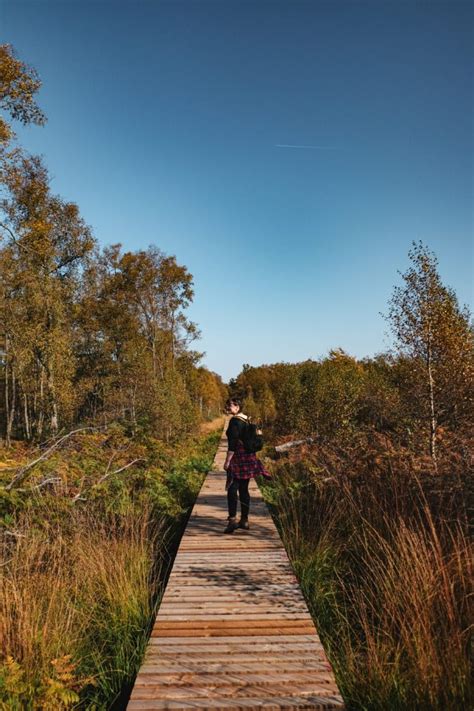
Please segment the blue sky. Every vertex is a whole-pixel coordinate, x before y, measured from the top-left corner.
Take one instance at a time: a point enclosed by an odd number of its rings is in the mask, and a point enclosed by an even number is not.
[[[188,315],[200,325],[202,337],[195,347],[206,352],[203,363],[227,379],[237,375],[243,365],[323,357],[332,348],[341,347],[359,358],[388,348],[387,327],[379,312],[385,311],[393,288],[406,268],[411,241],[421,239],[437,254],[442,281],[455,289],[461,304],[472,303],[473,257],[472,4],[452,1],[446,3],[379,0],[372,2],[291,2],[215,0],[104,2],[3,0],[0,6],[1,41],[12,43],[21,59],[37,68],[43,82],[38,101],[49,118],[46,127],[17,128],[20,142],[30,151],[43,154],[51,174],[53,191],[76,203],[102,245],[121,242],[125,249],[140,250],[153,243],[188,267],[194,276],[195,298]]]

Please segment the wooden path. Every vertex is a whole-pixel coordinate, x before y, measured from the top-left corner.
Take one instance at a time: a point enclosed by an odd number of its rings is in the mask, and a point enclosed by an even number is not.
[[[283,708],[343,709],[343,703],[330,667],[276,528],[255,482],[251,482],[250,531],[239,530],[227,535],[222,533],[227,521],[224,463],[227,444],[224,432],[213,465],[204,482],[185,530],[159,610],[143,663],[136,680],[127,709],[131,711],[154,709],[275,709]]]

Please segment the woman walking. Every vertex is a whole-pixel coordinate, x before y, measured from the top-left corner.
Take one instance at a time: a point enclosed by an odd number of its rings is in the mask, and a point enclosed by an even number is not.
[[[247,426],[248,417],[242,411],[242,402],[240,398],[230,398],[226,404],[226,410],[233,415],[230,420],[226,433],[228,441],[228,450],[224,466],[227,475],[228,523],[224,533],[232,533],[238,528],[249,530],[248,522],[250,503],[249,485],[250,479],[260,474],[267,478],[271,478],[270,472],[266,471],[262,463],[255,454],[246,452],[243,442],[244,431]],[[241,516],[239,523],[236,519],[238,496],[240,500]]]

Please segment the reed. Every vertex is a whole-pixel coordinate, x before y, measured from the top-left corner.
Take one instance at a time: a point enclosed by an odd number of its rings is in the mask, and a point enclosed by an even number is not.
[[[71,535],[63,536],[61,527],[39,532],[27,515],[21,518],[16,542],[5,551],[6,563],[0,586],[0,606],[2,625],[3,678],[2,700],[7,708],[68,708],[85,699],[90,703],[109,704],[136,672],[144,649],[156,591],[156,577],[151,576],[159,526],[150,527],[149,511],[144,510],[139,517],[135,514],[105,521],[90,514],[75,515],[70,523]]]
[[[437,480],[437,502],[431,501],[422,478],[412,471],[389,471],[375,475],[356,462],[357,477],[342,468],[328,477],[326,467],[318,467],[312,462],[276,464],[274,482],[265,488],[265,495],[272,505],[284,542],[297,573],[346,702],[351,708],[383,711],[418,709],[449,710],[472,708],[473,692],[470,682],[469,653],[470,598],[472,577],[470,550],[464,512],[459,510],[457,516],[440,505],[439,489],[450,484]],[[452,501],[452,492],[446,491],[446,500]]]
[[[220,431],[189,439],[171,448],[152,438],[135,442],[117,427],[107,434],[81,436],[71,446],[37,467],[20,491],[2,491],[2,564],[0,580],[0,711],[49,710],[76,708],[99,709],[123,708],[143,655],[156,608],[189,510],[211,463],[220,437]],[[113,456],[117,467],[138,457],[147,461],[145,466],[109,477],[98,485]],[[40,485],[53,474],[56,482],[50,486]],[[75,501],[78,491],[83,493],[84,500]]]

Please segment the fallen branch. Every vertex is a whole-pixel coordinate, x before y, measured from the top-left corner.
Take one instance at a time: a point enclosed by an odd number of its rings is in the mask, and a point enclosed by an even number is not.
[[[6,490],[10,490],[22,483],[32,468],[39,463],[48,457],[64,443],[67,439],[80,432],[91,430],[96,431],[103,428],[102,426],[100,427],[85,427],[74,430],[61,437],[39,457],[31,462],[20,468],[18,470],[11,482],[5,487]]]
[[[101,477],[96,483],[95,485],[99,485],[100,484],[109,477],[122,472],[123,471],[127,469],[136,463],[141,461],[145,461],[145,459],[143,458],[138,458],[134,460],[116,470],[112,472],[108,472]]]
[[[59,483],[62,481],[60,477],[50,477],[46,479],[45,479],[32,488],[39,489],[49,484],[54,484]]]
[[[26,538],[26,534],[20,533],[16,531],[6,530],[3,533],[3,535],[18,538]]]
[[[96,482],[86,489],[86,491],[90,490],[104,482],[108,478],[115,475],[120,473],[138,462],[147,461],[143,458],[138,458],[133,460],[125,465],[113,471],[108,471],[109,467],[108,466],[105,474]],[[79,500],[86,500],[87,497],[84,496],[84,492],[81,491],[73,497],[72,501],[75,502]],[[109,463],[110,466],[110,460]]]
[[[291,441],[275,447],[275,451],[279,453],[283,453],[296,446],[307,443],[312,444],[315,440],[312,438],[307,438],[301,440]]]

